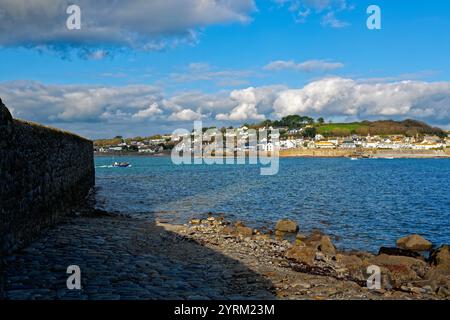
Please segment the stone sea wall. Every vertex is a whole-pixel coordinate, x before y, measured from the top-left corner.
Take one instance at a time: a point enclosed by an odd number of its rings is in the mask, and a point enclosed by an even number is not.
[[[41,230],[57,221],[62,216],[83,200],[95,183],[95,171],[93,153],[93,143],[86,139],[67,132],[12,118],[10,113],[0,99],[0,254],[5,255],[25,245],[35,238]]]

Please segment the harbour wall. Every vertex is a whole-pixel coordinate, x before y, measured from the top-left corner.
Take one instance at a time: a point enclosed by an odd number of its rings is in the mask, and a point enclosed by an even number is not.
[[[13,119],[9,111],[0,99],[0,254],[3,256],[27,244],[39,235],[42,230],[56,222],[59,218],[81,203],[95,183],[95,172],[93,150],[93,142],[71,133],[30,122]]]

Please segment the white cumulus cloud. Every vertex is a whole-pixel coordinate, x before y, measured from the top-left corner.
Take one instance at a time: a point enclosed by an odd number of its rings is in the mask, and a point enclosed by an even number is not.
[[[273,103],[277,96],[277,93],[284,87],[278,86],[267,86],[257,88],[251,87],[240,90],[233,90],[230,94],[231,99],[237,104],[229,113],[220,113],[216,115],[216,120],[244,121],[247,120],[264,120],[267,114],[271,112]]]
[[[60,85],[29,81],[0,82],[0,97],[12,112],[14,117],[51,125],[76,132],[91,137],[101,137],[119,135],[142,135],[160,132],[170,132],[182,122],[185,127],[189,128],[194,120],[202,120],[213,125],[241,124],[245,122],[254,122],[269,118],[275,119],[291,114],[298,114],[329,119],[359,120],[390,119],[400,119],[412,118],[450,129],[450,82],[400,81],[387,82],[359,81],[347,78],[333,77],[313,81],[300,88],[289,88],[285,86],[265,86],[210,93],[198,91],[176,93],[169,95],[158,87],[146,85],[110,86],[78,85]]]
[[[300,89],[291,89],[280,92],[273,106],[274,113],[278,116],[298,113],[331,116],[349,116],[359,119],[382,117],[404,118],[409,117],[426,120],[436,123],[450,124],[450,82],[438,82],[404,81],[388,83],[361,83],[351,79],[339,78],[327,78],[312,82]]]
[[[201,120],[203,115],[190,109],[185,109],[180,111],[172,113],[169,117],[169,120],[176,121],[190,121]]]
[[[142,119],[149,118],[162,113],[164,112],[158,107],[158,103],[154,102],[146,109],[140,110],[131,117],[136,118]]]

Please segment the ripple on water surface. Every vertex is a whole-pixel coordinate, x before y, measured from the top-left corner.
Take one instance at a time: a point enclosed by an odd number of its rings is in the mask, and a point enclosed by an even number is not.
[[[131,168],[115,168],[110,166],[113,160],[107,157],[96,157],[97,184],[99,188],[97,199],[101,206],[108,210],[140,215],[157,216],[184,223],[190,218],[211,212],[220,212],[230,219],[240,219],[255,227],[272,226],[279,218],[289,218],[297,221],[303,233],[315,228],[337,237],[336,244],[343,249],[361,249],[375,251],[382,245],[395,245],[395,240],[405,234],[419,233],[437,244],[450,243],[450,159],[366,159],[357,161],[341,158],[332,159],[314,158],[281,158],[279,174],[272,176],[261,176],[258,165],[173,165],[169,157],[124,157],[120,159],[132,163]]]

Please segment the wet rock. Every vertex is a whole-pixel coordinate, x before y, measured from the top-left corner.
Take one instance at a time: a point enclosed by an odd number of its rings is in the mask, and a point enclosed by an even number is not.
[[[314,261],[316,256],[316,250],[313,248],[305,246],[294,245],[289,249],[287,250],[285,254],[286,258],[291,259],[292,259],[297,262],[305,264],[310,266],[314,265]]]
[[[297,232],[299,228],[296,222],[286,219],[281,219],[276,223],[275,230],[278,231],[284,232],[293,233]]]
[[[398,239],[397,242],[397,246],[403,249],[411,250],[416,251],[423,251],[430,250],[432,247],[432,243],[419,235],[415,234]]]
[[[381,247],[379,250],[378,255],[384,254],[396,256],[406,256],[414,258],[419,258],[419,260],[422,256],[418,253],[414,251],[410,250],[397,248],[387,247]]]

